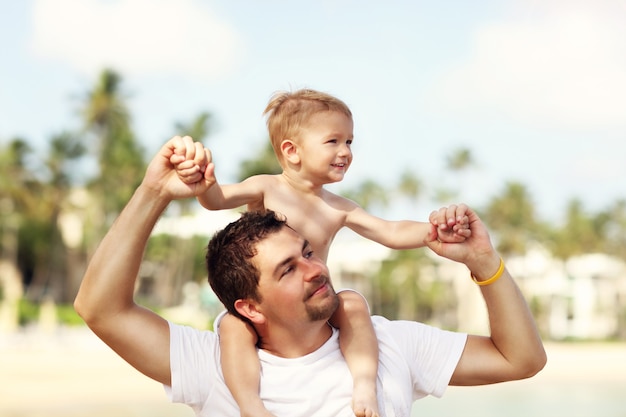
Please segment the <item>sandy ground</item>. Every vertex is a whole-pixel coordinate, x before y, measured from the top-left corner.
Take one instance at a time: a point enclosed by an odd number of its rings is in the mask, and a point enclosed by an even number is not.
[[[36,332],[0,336],[0,417],[80,417],[88,416],[99,417],[186,417],[195,415],[187,406],[170,403],[160,384],[147,378],[128,365],[90,332],[85,329],[65,329],[54,334],[43,334]]]
[[[193,412],[185,406],[169,403],[161,385],[145,377],[125,363],[86,329],[60,329],[53,334],[31,331],[8,335],[0,335],[0,417],[111,417],[193,417]],[[532,386],[543,390],[558,386],[594,384],[598,383],[609,384],[626,393],[626,344],[547,344],[549,363],[541,373],[531,380],[498,385],[503,388],[513,390]]]

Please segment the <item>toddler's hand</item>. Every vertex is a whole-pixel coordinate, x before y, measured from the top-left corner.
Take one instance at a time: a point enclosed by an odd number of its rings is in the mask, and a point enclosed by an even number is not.
[[[184,161],[177,164],[171,161],[175,168],[176,173],[182,182],[188,184],[192,184],[198,181],[203,177],[204,173],[199,165],[198,165],[193,161],[184,160]]]
[[[469,227],[469,219],[467,215],[468,207],[464,204],[457,205],[452,205],[448,207],[444,207],[432,212],[429,218],[430,223],[435,226],[438,240],[445,243],[459,243],[471,236],[471,231]]]
[[[174,168],[179,179],[184,183],[189,184],[193,184],[203,179],[205,173],[206,167],[211,161],[209,152],[198,142],[193,142],[190,137],[185,136],[177,145],[173,153],[170,158],[170,162]]]

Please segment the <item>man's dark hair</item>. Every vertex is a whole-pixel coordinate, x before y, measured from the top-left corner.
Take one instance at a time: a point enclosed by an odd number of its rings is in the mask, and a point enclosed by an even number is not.
[[[215,234],[208,244],[206,256],[206,262],[208,274],[208,280],[214,292],[230,313],[240,318],[245,319],[235,310],[234,302],[239,299],[250,299],[260,302],[261,298],[258,292],[258,285],[260,274],[257,268],[251,260],[257,253],[256,245],[270,234],[276,233],[286,226],[286,220],[270,210],[245,212],[237,221],[231,223]]]

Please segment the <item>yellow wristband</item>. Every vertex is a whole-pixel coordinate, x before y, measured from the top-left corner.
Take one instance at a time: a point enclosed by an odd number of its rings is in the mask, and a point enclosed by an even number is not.
[[[477,280],[475,276],[470,272],[471,277],[476,284],[480,286],[484,286],[489,285],[493,283],[499,279],[503,274],[505,267],[504,263],[502,258],[500,256],[500,264],[498,269],[494,275],[488,279],[481,281]]]

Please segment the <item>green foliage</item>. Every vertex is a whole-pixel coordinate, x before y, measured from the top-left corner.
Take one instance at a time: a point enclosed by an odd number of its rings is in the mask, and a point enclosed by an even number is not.
[[[146,259],[161,259],[165,258],[169,255],[171,250],[174,248],[175,242],[177,239],[175,236],[167,234],[152,235],[148,241],[145,256]]]
[[[16,217],[21,218],[23,213],[27,212],[37,206],[37,198],[40,185],[33,170],[29,169],[30,166],[29,159],[32,155],[32,148],[28,145],[26,141],[20,138],[15,138],[6,145],[0,146],[0,201],[7,212],[10,211],[14,218]],[[2,213],[4,218],[8,213]]]
[[[343,194],[345,197],[354,201],[367,210],[378,204],[383,207],[387,206],[389,202],[389,196],[387,191],[378,183],[370,179],[365,179],[355,188],[351,190],[346,190]]]
[[[190,136],[196,141],[202,142],[207,137],[211,130],[210,127],[211,118],[212,118],[211,114],[207,112],[200,112],[191,122],[187,123],[179,122],[175,124],[175,134],[182,136]]]
[[[568,205],[565,223],[562,228],[556,229],[551,232],[549,241],[551,250],[556,257],[563,259],[586,253],[603,252],[610,244],[607,238],[607,227],[611,219],[606,213],[600,213],[594,216],[586,212],[582,202],[574,198]]]
[[[420,179],[412,171],[407,169],[402,172],[398,186],[398,190],[402,196],[404,195],[411,199],[415,200],[421,195],[424,188],[424,185]]]
[[[72,182],[73,175],[69,166],[71,162],[80,158],[86,154],[86,145],[80,141],[80,137],[76,134],[71,132],[64,132],[51,138],[49,154],[46,159],[45,164],[48,169],[50,176],[50,185],[58,191],[67,190]]]
[[[150,266],[144,273],[140,282],[140,289],[138,294],[145,302],[154,306],[163,305],[167,306],[176,304],[181,301],[181,289],[186,282],[193,281],[200,283],[207,281],[207,275],[205,261],[205,251],[210,237],[197,235],[190,238],[186,238],[170,235],[161,234],[152,236],[148,242],[145,257],[145,264]]]
[[[40,311],[40,305],[31,301],[25,299],[21,299],[18,304],[18,310],[19,324],[22,326],[27,325],[25,324],[35,323],[38,319]]]
[[[448,285],[430,274],[427,279],[422,274],[425,268],[432,267],[432,260],[426,256],[423,250],[399,250],[393,252],[391,257],[383,261],[379,269],[370,277],[374,286],[373,293],[375,294],[372,308],[373,313],[395,318],[428,322],[436,315],[444,315],[453,303],[453,295],[449,290]]]
[[[79,326],[84,325],[83,319],[77,314],[75,310],[71,304],[62,304],[57,306],[57,318],[59,323],[64,325],[73,326]]]
[[[177,122],[175,125],[175,131],[174,135],[186,136],[190,136],[196,141],[200,142],[204,141],[211,131],[212,119],[212,115],[207,112],[202,112],[197,115],[189,122]],[[182,215],[186,215],[191,213],[194,206],[195,200],[191,199],[183,199],[175,202],[174,204],[178,206]]]
[[[497,244],[497,248],[503,255],[518,254],[523,254],[526,250],[526,245],[528,241],[536,238],[537,234],[537,223],[535,217],[534,204],[527,189],[523,184],[516,182],[507,182],[503,192],[500,196],[495,196],[487,206],[484,212],[484,220],[497,235],[498,239]]]
[[[96,129],[100,131],[102,136],[106,136],[108,130],[122,130],[128,126],[129,117],[129,113],[123,97],[120,92],[122,82],[122,78],[118,73],[111,69],[106,69],[101,72],[99,77],[93,90],[88,92],[85,98],[81,113],[87,127]],[[107,144],[99,143],[103,147]],[[99,152],[103,152],[101,148]]]
[[[18,304],[18,311],[19,325],[24,326],[30,324],[36,324],[39,319],[41,311],[41,305],[36,302],[30,301],[26,299],[21,299]],[[55,306],[56,317],[58,324],[70,326],[77,326],[84,325],[84,322],[76,312],[71,304],[61,304]]]
[[[626,200],[618,200],[605,210],[597,214],[595,223],[601,225],[598,227],[601,231],[604,252],[611,255],[616,256],[626,261]]]
[[[80,131],[64,131],[50,137],[48,152],[38,159],[25,138],[15,138],[0,145],[0,257],[17,265],[24,277],[41,286],[38,291],[26,288],[29,299],[20,302],[20,324],[30,323],[38,318],[41,293],[55,294],[59,321],[68,324],[83,323],[71,306],[73,280],[81,273],[92,251],[142,179],[146,167],[145,152],[132,128],[122,77],[110,68],[101,73],[91,89],[84,95],[79,109],[84,128]],[[583,253],[602,252],[626,259],[626,200],[620,200],[598,213],[589,212],[580,200],[571,200],[564,217],[564,225],[546,224],[536,217],[535,204],[527,187],[523,183],[510,181],[480,211],[480,215],[489,227],[499,250],[505,255],[525,253],[528,242],[535,240],[547,245],[555,256],[564,259]],[[453,307],[451,292],[445,283],[429,272],[428,277],[422,276],[423,269],[433,267],[421,250],[395,252],[372,277],[374,284],[372,307],[375,314],[426,321],[436,316],[447,315]],[[188,281],[205,282],[204,253],[209,237],[197,236],[188,238],[160,235],[151,237],[146,252],[146,271],[140,282],[144,291],[138,295],[154,308],[180,302],[181,287]],[[420,180],[410,169],[403,172],[396,187],[382,184],[367,178],[344,194],[367,209],[376,206],[384,208],[402,199],[416,200],[430,187],[442,201],[449,201],[459,194],[458,181],[446,182],[449,175],[459,180],[461,172],[475,165],[474,155],[467,147],[451,151],[444,161],[447,171],[430,184]],[[282,171],[269,140],[265,140],[257,152],[241,163],[238,175],[239,181],[257,174],[277,174]],[[59,227],[61,215],[73,210],[80,212],[86,247],[66,248]],[[189,135],[201,141],[210,134],[212,121],[209,112],[201,112],[187,122],[175,124],[176,133]],[[90,178],[79,177],[84,173],[71,165],[87,159],[95,161],[99,170]],[[85,183],[88,187],[87,199],[77,210],[69,194]],[[539,299],[531,301],[532,312],[541,318],[547,308]],[[191,206],[179,203],[182,214],[191,211]],[[626,324],[626,311],[620,321]]]
[[[96,206],[100,211],[100,217],[106,220],[101,225],[101,236],[121,210],[141,181],[146,165],[144,158],[144,150],[137,140],[131,128],[130,117],[121,87],[122,77],[113,70],[107,69],[102,72],[95,88],[86,95],[81,112],[84,116],[85,134],[93,136],[96,145],[99,170],[98,176],[90,182],[90,187],[97,202]],[[99,235],[94,238],[99,240]]]
[[[44,218],[32,216],[28,222],[24,222],[20,228],[18,234],[18,262],[22,270],[27,270],[38,264],[46,265],[49,261],[50,243],[56,230],[56,225],[51,224],[49,220]]]
[[[454,171],[461,171],[466,169],[474,165],[474,159],[471,150],[467,148],[460,148],[452,151],[446,158],[446,165],[449,170]]]
[[[238,181],[242,181],[247,178],[255,175],[264,174],[281,174],[282,169],[277,159],[272,146],[269,140],[267,140],[257,155],[243,161],[240,166],[238,174]]]

